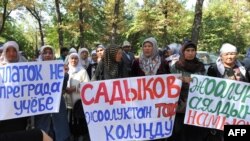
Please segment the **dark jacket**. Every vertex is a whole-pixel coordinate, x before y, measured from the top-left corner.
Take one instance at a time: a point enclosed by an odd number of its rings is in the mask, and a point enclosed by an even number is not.
[[[137,76],[145,76],[145,75],[144,71],[140,68],[139,63],[139,59],[135,59],[135,60],[133,63],[131,72],[132,70],[132,76],[136,77]],[[170,72],[170,70],[168,62],[164,60],[162,60],[161,63],[160,67],[158,69],[156,74],[158,75],[161,74],[169,74]]]
[[[96,69],[95,74],[92,78],[91,81],[100,80],[105,80],[112,79],[121,78],[128,77],[128,74],[124,66],[124,63],[123,62],[119,63],[118,72],[118,76],[114,77],[110,77],[112,76],[110,75],[108,70],[107,69],[104,65],[103,61],[101,60],[98,64]]]
[[[130,52],[126,53],[124,51],[122,57],[125,68],[130,76],[131,76],[131,70],[132,64],[135,59],[134,54]]]
[[[23,118],[19,118],[6,120],[0,121],[0,133],[4,133],[13,132],[21,130],[25,130],[27,125],[27,119],[29,118],[25,117]]]
[[[219,72],[216,64],[211,65],[208,69],[207,74],[209,76],[221,78],[224,78],[224,76],[219,73],[221,72]],[[241,73],[240,80],[240,81],[245,82],[250,82],[250,77],[249,73],[250,75],[250,70],[248,69],[247,68],[245,76],[242,74]]]
[[[26,130],[14,132],[8,133],[0,133],[0,141],[42,141],[43,139],[43,135],[41,130],[37,129],[33,129],[33,130],[24,131]]]
[[[93,77],[97,67],[98,63],[92,63],[94,64],[89,64],[88,69],[87,67],[87,72],[90,79]]]

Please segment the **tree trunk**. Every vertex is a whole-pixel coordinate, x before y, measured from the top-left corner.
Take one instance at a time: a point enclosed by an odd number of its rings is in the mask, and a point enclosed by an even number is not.
[[[163,13],[165,18],[165,22],[163,30],[163,41],[164,45],[163,43],[164,47],[167,45],[167,24],[168,12],[167,8],[163,10]]]
[[[39,26],[39,30],[41,42],[41,46],[45,45],[44,40],[44,35],[41,22],[41,19],[39,19],[38,22]]]
[[[197,44],[198,44],[199,37],[200,27],[201,29],[202,14],[202,9],[204,0],[197,0],[196,3],[195,10],[195,14],[192,30],[192,34],[191,38],[194,43]]]
[[[114,22],[112,24],[112,32],[111,39],[111,43],[116,43],[117,29],[118,26],[117,25],[119,13],[119,10],[120,0],[115,0],[114,16]]]
[[[37,9],[35,7],[31,8],[27,7],[26,8],[34,17],[37,21],[39,26],[39,30],[41,42],[41,46],[45,45],[44,44],[44,35],[43,31],[42,22],[41,24],[42,19],[39,15],[39,12],[35,10]]]
[[[63,31],[61,27],[62,23],[61,12],[60,13],[60,8],[59,4],[60,2],[59,1],[61,0],[55,0],[55,2],[57,17],[58,27],[57,28],[59,29],[57,29],[59,41],[59,48],[62,48],[63,46]]]
[[[79,15],[79,28],[80,32],[79,43],[79,47],[82,48],[84,47],[84,30],[83,26],[84,22],[83,13],[83,4],[82,0],[80,0]]]
[[[3,0],[2,4],[3,6],[3,15],[0,15],[1,16],[0,19],[1,19],[0,22],[0,36],[1,34],[4,30],[5,22],[7,18],[10,13],[10,11],[8,14],[7,10],[8,0]]]

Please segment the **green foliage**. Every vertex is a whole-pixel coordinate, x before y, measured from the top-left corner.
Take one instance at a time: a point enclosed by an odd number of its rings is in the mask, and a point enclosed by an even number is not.
[[[5,27],[6,25],[5,30],[1,36],[3,37],[1,38],[4,38],[3,42],[11,41],[15,41],[17,42],[19,46],[19,50],[24,52],[26,56],[28,59],[32,58],[32,57],[34,54],[34,50],[32,42],[28,41],[25,35],[27,35],[27,33],[25,33],[21,30],[24,28],[20,28],[20,25],[18,26],[14,24],[13,25],[11,21],[7,21]]]
[[[118,25],[117,30],[117,39],[119,45],[125,40],[129,40],[132,44],[134,49],[138,54],[142,43],[145,38],[152,36],[156,38],[160,48],[173,42],[182,42],[183,38],[190,38],[194,15],[193,11],[184,7],[187,0],[144,0],[144,4],[140,5],[137,0],[131,0],[125,4],[125,0],[120,0],[120,8],[118,18],[114,18],[114,6],[115,0],[82,0],[81,6],[81,0],[61,0],[60,6],[62,14],[62,23],[61,27],[63,31],[64,43],[64,47],[78,47],[80,42],[79,39],[80,35],[79,28],[79,8],[83,5],[83,13],[84,19],[83,23],[84,31],[83,30],[85,47],[90,49],[94,49],[96,43],[109,44],[112,31],[112,25],[115,21]],[[245,49],[250,43],[250,3],[246,1],[218,0],[210,0],[208,5],[203,8],[203,16],[200,37],[198,46],[199,50],[218,51],[223,43],[228,42],[236,45],[241,53],[244,53]],[[23,6],[40,8],[39,12],[50,16],[44,16],[42,21],[43,25],[43,30],[45,34],[45,43],[53,46],[57,49],[59,48],[58,41],[57,24],[54,1],[50,0],[43,1],[41,0],[9,0],[8,11],[15,10],[24,13],[14,17],[16,20],[9,17],[5,26],[5,30],[1,35],[0,41],[15,40],[20,44],[21,49],[25,51],[29,56],[33,55],[34,50],[39,47],[40,39],[36,27],[38,27],[37,22],[27,23],[34,20],[30,20],[27,15],[28,12],[24,10]],[[2,11],[0,5],[0,17]],[[24,22],[20,24],[21,20]]]
[[[193,13],[186,10],[184,8],[183,4],[176,0],[162,0],[160,1],[149,1],[140,9],[137,12],[134,20],[130,25],[128,32],[126,32],[126,37],[127,37],[133,41],[135,41],[134,45],[135,45],[136,50],[139,51],[142,41],[146,38],[152,36],[156,38],[158,42],[159,47],[164,47],[165,43],[169,44],[173,42],[180,42],[182,41],[184,37],[189,37],[189,34],[191,30],[193,15],[192,16]],[[164,32],[166,32],[166,38],[164,38]],[[166,29],[166,31],[163,30]],[[167,41],[164,40],[166,39]]]
[[[204,50],[218,52],[222,44],[226,42],[234,44],[238,48],[239,52],[244,52],[246,47],[249,43],[248,35],[249,35],[249,22],[249,15],[247,15],[247,13],[243,11],[244,7],[244,3],[237,3],[233,4],[228,0],[226,1],[215,1],[211,3],[210,2],[209,8],[204,11],[203,20],[203,25],[199,43],[199,48],[200,50]]]

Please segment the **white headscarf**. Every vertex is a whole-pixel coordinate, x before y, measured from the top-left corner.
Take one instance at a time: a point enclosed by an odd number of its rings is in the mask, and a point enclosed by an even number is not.
[[[82,59],[80,56],[80,60],[79,60],[83,67],[86,69],[88,68],[90,62],[88,56],[86,59]],[[81,54],[84,50],[85,51],[89,54],[89,52],[87,48],[83,48],[79,49],[78,55],[81,56]]]
[[[77,53],[77,50],[76,49],[72,47],[71,49],[70,47],[69,54],[73,53]]]
[[[7,61],[6,53],[7,49],[11,47],[15,48],[15,49],[17,53],[17,55],[16,62],[20,62],[21,61],[20,58],[19,49],[19,45],[14,41],[10,41],[6,42],[3,46],[3,52],[0,58],[0,62],[3,63],[9,63],[8,59]]]
[[[75,73],[79,72],[81,69],[84,69],[81,64],[80,62],[80,58],[78,54],[76,53],[71,53],[69,56],[68,64],[69,68],[68,74],[71,76],[72,75]],[[71,61],[71,57],[73,57],[74,56],[78,57],[78,61],[79,60],[77,65],[76,66],[72,66]]]
[[[233,45],[228,43],[224,43],[221,48],[220,51],[220,55],[226,53],[233,52],[237,53],[237,48]]]
[[[92,56],[93,55],[95,54],[96,56],[96,50],[93,50],[91,53],[91,62],[89,63],[94,64],[98,62],[93,61]]]
[[[143,43],[143,45],[147,42],[148,42],[152,43],[153,47],[153,51],[152,56],[148,57],[145,56],[143,52],[142,53],[140,57],[139,58],[139,62],[140,68],[144,71],[145,75],[154,75],[156,74],[158,69],[159,69],[161,62],[161,57],[159,55],[158,51],[158,47],[156,39],[152,37],[145,39]]]
[[[42,56],[43,53],[46,48],[48,48],[52,50],[53,56],[54,58],[52,59],[55,59],[55,53],[53,47],[49,45],[45,45],[41,47],[40,52],[41,56],[41,60],[38,61],[43,61],[44,59]]]
[[[221,59],[221,55],[225,53],[233,52],[237,53],[237,48],[233,45],[228,43],[224,43],[221,48],[220,51],[220,55],[216,61],[216,63],[218,70],[222,76],[223,74],[224,76],[225,70],[225,68],[223,63]],[[235,64],[238,66],[240,71],[243,76],[245,76],[246,72],[246,70],[244,66],[237,60],[236,60]]]

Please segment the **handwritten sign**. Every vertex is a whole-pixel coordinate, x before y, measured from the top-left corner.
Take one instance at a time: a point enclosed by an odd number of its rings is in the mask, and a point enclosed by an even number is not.
[[[192,75],[193,80],[190,86],[188,99],[186,112],[185,117],[185,124],[195,125],[203,127],[219,129],[220,130],[224,130],[224,125],[250,125],[250,87],[249,83],[245,83],[243,82],[206,76]]]
[[[62,85],[64,77],[63,66],[63,62],[58,60],[54,61],[33,62],[17,63],[11,63],[4,66],[0,66],[0,120],[10,119],[15,118],[28,116],[47,113],[58,112],[61,98],[62,89]]]
[[[149,140],[169,137],[172,133],[176,109],[181,87],[181,81],[177,79],[177,75],[171,74],[173,75],[163,75],[118,79],[91,82],[82,84],[81,95],[86,120],[88,124],[91,140],[96,141],[104,140],[108,141],[131,140]]]

